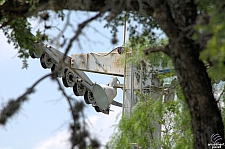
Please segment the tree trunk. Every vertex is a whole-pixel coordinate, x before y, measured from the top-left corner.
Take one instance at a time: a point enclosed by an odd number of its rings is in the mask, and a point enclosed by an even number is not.
[[[211,140],[211,136],[214,134],[219,134],[223,139],[224,137],[224,128],[220,112],[217,105],[212,92],[211,81],[207,74],[206,69],[202,61],[199,60],[199,51],[198,47],[194,43],[194,42],[184,37],[177,41],[171,41],[171,45],[170,49],[169,54],[173,61],[176,72],[178,78],[184,95],[190,111],[191,117],[192,129],[194,136],[194,149],[200,149],[213,148],[210,146],[208,146],[208,143],[212,143]],[[224,139],[219,142],[224,143]]]
[[[194,32],[195,32],[193,28],[195,24],[197,16],[197,11],[196,6],[193,0],[188,1],[156,0],[152,0],[152,5],[154,13],[153,17],[159,22],[161,28],[167,35],[169,39],[169,43],[168,48],[164,52],[169,55],[173,62],[175,68],[176,74],[178,78],[184,95],[190,111],[191,118],[192,128],[194,139],[194,149],[200,149],[213,148],[207,144],[211,142],[211,136],[214,134],[219,134],[221,137],[221,143],[224,143],[224,128],[221,115],[216,102],[213,95],[212,90],[211,81],[208,75],[205,67],[203,63],[199,58],[199,54],[201,50],[199,45],[192,40],[192,36]]]

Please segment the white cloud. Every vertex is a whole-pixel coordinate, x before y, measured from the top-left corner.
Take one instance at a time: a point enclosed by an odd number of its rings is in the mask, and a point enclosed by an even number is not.
[[[109,139],[109,138],[112,133],[114,129],[115,128],[111,126],[116,123],[116,117],[120,111],[119,110],[116,112],[111,112],[110,115],[106,115],[99,113],[93,115],[88,117],[87,122],[89,126],[89,129],[91,133],[92,137],[94,137],[98,139],[102,145],[106,144],[106,143]],[[38,143],[37,144],[33,149],[68,149],[70,148],[70,144],[69,139],[70,134],[68,130],[64,130],[59,132],[54,136],[50,137]]]
[[[93,123],[94,124],[101,118],[100,115],[93,115],[87,118],[87,123],[91,126],[89,127],[93,127]]]
[[[68,142],[69,138],[70,133],[66,130],[62,130],[64,131],[61,131],[54,136],[51,137],[46,139],[47,140],[40,141],[42,142],[37,143],[36,147],[33,148],[36,149],[67,149],[70,147],[69,140]]]
[[[92,123],[88,126],[90,126],[90,131],[92,135],[93,136],[99,140],[102,145],[105,145],[109,140],[109,139],[113,132],[115,128],[115,127],[112,126],[118,123],[118,120],[116,120],[117,115],[120,113],[121,113],[121,109],[116,107],[113,109],[117,109],[113,112],[109,112],[111,113],[108,115],[104,115],[106,114],[99,113],[95,115],[90,116],[89,119],[89,121]],[[121,114],[120,115],[121,117]]]

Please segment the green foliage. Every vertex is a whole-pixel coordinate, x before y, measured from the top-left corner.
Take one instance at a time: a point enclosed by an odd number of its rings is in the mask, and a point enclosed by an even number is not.
[[[212,34],[212,38],[207,42],[207,45],[205,50],[201,52],[200,58],[204,61],[210,66],[208,70],[208,73],[211,78],[217,80],[223,80],[225,79],[224,75],[225,71],[225,33],[224,35],[225,29],[225,24],[224,17],[225,13],[224,8],[225,2],[223,1],[210,1],[206,0],[202,1],[200,0],[195,1],[199,4],[198,6],[201,11],[202,18],[202,22],[198,25],[195,27],[198,32],[204,34]],[[210,20],[209,18],[209,23],[204,17],[205,13],[209,14]]]
[[[27,60],[32,52],[34,52],[34,42],[37,41],[41,41],[48,40],[48,36],[46,34],[42,34],[39,30],[36,31],[36,35],[35,37],[32,33],[31,35],[31,25],[28,20],[30,18],[18,17],[12,19],[8,16],[2,16],[0,22],[2,31],[4,33],[8,40],[7,41],[9,44],[13,44],[14,48],[18,50],[18,57],[23,60],[22,61],[23,63],[22,68],[28,68],[28,65]],[[33,0],[28,0],[26,3],[32,4],[29,10],[29,12],[34,11],[35,7],[36,9],[37,2]],[[59,18],[62,20],[64,19],[64,15],[63,11],[55,11]],[[33,16],[32,17],[36,19],[38,16],[34,15],[38,12],[34,12]],[[41,15],[40,14],[40,18],[45,21],[47,21],[43,19]],[[45,13],[41,13],[44,14],[48,14],[47,12]],[[0,1],[1,4],[4,1]]]
[[[63,22],[65,17],[65,12],[64,14],[63,10],[58,10],[54,11],[56,12],[58,18],[62,20]]]
[[[153,129],[155,128],[149,127],[152,125],[149,125],[150,121],[150,119],[148,115],[146,114],[148,109],[148,106],[143,102],[139,102],[136,106],[134,110],[134,113],[130,119],[128,119],[124,117],[120,122],[118,127],[119,131],[120,129],[124,131],[122,132],[120,132],[120,131],[113,136],[112,142],[109,143],[110,148],[127,148],[127,149],[131,148],[132,144],[132,143],[136,143],[140,145],[144,148],[148,148],[147,147],[146,145],[150,143],[150,138],[152,138]],[[148,133],[146,133],[146,130],[148,130]],[[127,132],[128,133],[123,133],[123,132]]]
[[[159,26],[155,19],[151,17],[138,13],[138,12],[131,11],[129,12],[123,12],[119,14],[112,14],[104,18],[107,22],[108,23],[104,26],[107,28],[110,28],[113,37],[113,41],[117,42],[116,35],[117,37],[118,27],[119,26],[123,26],[124,24],[125,19],[127,23],[127,31],[129,31],[129,40],[135,40],[135,42],[130,42],[133,43],[141,43],[146,42],[147,37],[148,38],[148,42],[153,44],[157,38],[155,31],[156,32],[157,32],[159,28]],[[111,43],[115,44],[114,43],[114,42]]]
[[[136,92],[136,96],[138,96],[139,102],[137,102],[133,109],[130,118],[124,117],[120,120],[118,125],[117,130],[112,136],[107,146],[111,149],[116,149],[125,148],[129,149],[135,146],[138,146],[144,148],[161,148],[166,149],[177,148],[192,148],[193,140],[191,125],[190,115],[183,95],[180,87],[177,80],[174,76],[174,70],[169,73],[159,73],[155,74],[155,77],[159,78],[163,85],[163,81],[170,82],[170,85],[166,87],[158,88],[159,97],[158,95],[157,98],[151,98],[150,93],[144,93]],[[164,45],[168,43],[167,39],[157,39],[154,44],[149,43],[146,36],[146,39],[143,43],[135,42],[135,44],[130,44],[134,42],[132,38],[127,45],[128,49],[132,49],[132,56],[127,59],[132,63],[140,71],[140,64],[144,65],[143,70],[143,82],[149,78],[149,74],[155,72],[148,68],[159,67],[160,64],[164,68],[173,68],[172,62],[168,56],[162,53],[152,53],[148,56],[144,56],[142,50],[146,48],[154,47]],[[169,96],[171,93],[176,95],[175,101],[173,96]],[[140,78],[140,74],[136,75],[137,80],[141,79]],[[168,92],[164,91],[165,88]],[[162,101],[163,98],[166,101]]]
[[[11,42],[14,46],[14,48],[18,50],[18,57],[22,59],[23,63],[22,69],[23,68],[27,68],[28,66],[27,60],[29,57],[29,52],[32,52],[34,43],[35,40],[39,40],[41,37],[39,32],[37,32],[37,36],[35,37],[30,33],[31,31],[30,23],[25,19],[21,18],[16,18],[12,20],[11,20],[7,26],[3,26],[2,29],[5,35],[8,39],[8,43],[10,44]],[[2,19],[3,23],[8,19]]]
[[[129,149],[136,144],[143,148],[162,148],[166,149],[177,148],[192,148],[193,138],[191,128],[190,117],[187,106],[184,101],[184,98],[175,100],[171,100],[167,102],[163,102],[160,99],[156,100],[152,100],[149,95],[145,94],[140,96],[141,99],[149,99],[146,101],[142,100],[136,104],[131,114],[130,118],[123,117],[119,123],[117,132],[112,136],[110,141],[107,146],[111,149],[116,149],[125,148]],[[162,129],[161,132],[161,136],[156,134],[160,132],[160,124]],[[176,91],[181,92],[179,86]]]
[[[15,49],[18,49],[18,57],[22,59],[23,59],[23,68],[27,68],[28,65],[26,60],[29,56],[29,53],[27,49],[28,49],[33,45],[31,44],[33,40],[31,39],[33,39],[31,35],[26,34],[26,29],[30,30],[30,24],[25,20],[21,18],[17,18],[11,21],[10,22],[9,26],[7,26],[3,27],[3,31],[5,35],[8,39],[8,43],[13,43]]]
[[[148,40],[147,40],[150,44],[154,44],[156,39],[157,39],[157,36],[155,32],[159,29],[159,26],[156,20],[151,17],[144,15],[141,14],[137,12],[129,12],[131,13],[127,13],[127,16],[128,28],[130,40],[135,40],[135,42],[130,42],[135,44],[136,42],[141,43],[142,43],[146,42],[146,38],[148,38]]]
[[[138,41],[135,42],[134,39],[130,39],[126,46],[127,48],[132,50],[132,55],[127,58],[127,61],[137,68],[137,70],[141,70],[142,68],[142,82],[145,86],[145,81],[149,78],[151,73],[154,73],[154,75],[160,66],[160,69],[164,69],[167,68],[171,70],[171,72],[169,73],[165,73],[161,74],[159,73],[158,72],[157,77],[162,80],[166,77],[170,77],[174,76],[173,65],[171,60],[168,56],[161,52],[158,52],[152,53],[148,55],[144,55],[143,50],[143,49],[155,47],[164,45],[168,43],[168,39],[156,39],[154,44],[150,43],[147,37],[142,37],[144,38],[142,39],[146,38],[145,39],[144,43],[141,43]],[[139,82],[140,77],[141,73],[139,71],[135,71],[135,76],[138,82]]]
[[[117,127],[116,132],[112,135],[110,140],[107,145],[109,149],[116,149],[125,148],[129,149],[135,146],[145,148],[151,147],[152,148],[174,149],[178,149],[182,148],[187,149],[193,148],[193,135],[191,127],[191,120],[189,111],[183,94],[177,80],[175,76],[173,71],[169,73],[157,74],[157,76],[161,81],[171,79],[169,87],[162,87],[161,91],[161,95],[156,99],[151,98],[150,94],[142,94],[138,92],[135,94],[139,96],[140,101],[136,104],[132,111],[130,118],[122,117]],[[157,67],[158,62],[163,59],[163,55],[155,55],[153,54],[146,59],[138,49],[143,49],[143,46],[140,44],[136,44],[135,50],[132,49],[134,53],[134,57],[130,57],[130,61],[138,67],[141,61],[147,61]],[[219,106],[224,124],[225,122],[225,109],[224,104],[225,100],[224,87],[225,82],[221,82],[218,84],[213,84],[213,90],[214,94]],[[170,99],[163,102],[162,99],[163,95],[165,100],[167,94],[164,89],[168,89],[170,93],[173,93],[177,96],[168,98]],[[172,64],[169,59],[165,58],[165,66],[170,66],[167,64]],[[161,131],[157,129],[161,124]],[[161,133],[161,135],[156,135],[157,131]]]
[[[151,48],[164,45],[168,43],[168,40],[166,39],[156,39],[154,43],[154,44],[150,42],[149,41],[148,37],[142,37],[142,39],[146,39],[142,42],[137,41],[136,42],[134,38],[131,38],[127,44],[128,49],[132,49],[132,56],[127,60],[133,63],[137,68],[141,67],[139,66],[142,61],[144,61],[149,65],[156,67],[159,67],[160,64],[163,67],[168,67],[172,68],[173,67],[171,59],[168,56],[161,52],[157,52],[149,54],[150,55],[145,56],[142,49]]]
[[[138,95],[140,100],[135,106],[132,111],[130,118],[122,117],[118,125],[117,130],[112,136],[110,140],[107,145],[111,149],[116,149],[125,148],[129,149],[135,146],[146,148],[150,147],[153,148],[174,149],[178,149],[182,148],[187,149],[193,148],[193,135],[191,127],[191,120],[189,111],[183,94],[177,80],[175,76],[173,71],[169,73],[157,74],[157,77],[162,81],[167,79],[171,80],[169,87],[162,87],[161,91],[161,95],[156,99],[151,98],[150,94],[142,94],[137,92],[136,95]],[[217,101],[222,115],[223,121],[225,124],[225,109],[224,104],[225,100],[224,87],[225,82],[221,82],[218,84],[213,84],[213,90],[214,94]],[[130,61],[133,62],[137,67],[140,62],[144,60],[154,62],[154,56],[148,58],[147,60],[142,57],[141,51],[136,50],[135,58],[131,56]],[[170,93],[173,93],[177,96],[173,97],[169,97],[169,100],[165,100],[167,94],[164,89],[168,89]],[[155,65],[157,66],[157,61],[161,60],[159,55],[155,55],[156,61]],[[168,67],[168,65],[170,60],[168,59],[164,59]],[[139,44],[137,48],[144,49]],[[161,133],[161,135],[156,135],[157,131]],[[162,129],[157,129],[160,124]],[[164,103],[162,100],[164,95]]]
[[[4,3],[3,2],[6,0],[0,0],[0,5]]]
[[[28,0],[29,3],[32,4],[30,8],[29,7],[29,12],[31,12],[35,10],[38,3],[38,1],[34,0]]]

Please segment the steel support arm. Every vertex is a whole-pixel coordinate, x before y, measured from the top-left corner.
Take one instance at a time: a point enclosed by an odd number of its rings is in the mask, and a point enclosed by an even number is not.
[[[117,76],[123,76],[124,74],[124,69],[123,62],[121,58],[121,55],[117,52],[112,52],[110,53],[97,53],[79,54],[75,54],[71,55],[72,61],[72,65],[71,67],[78,70],[96,73],[112,75]]]

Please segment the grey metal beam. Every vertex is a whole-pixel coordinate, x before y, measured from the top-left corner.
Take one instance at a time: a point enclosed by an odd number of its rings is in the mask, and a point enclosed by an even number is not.
[[[113,52],[109,53],[97,53],[79,54],[75,54],[71,55],[72,61],[71,68],[72,68],[83,71],[96,73],[112,75],[117,76],[123,76],[124,74],[124,67],[122,63],[121,56],[118,52]]]

